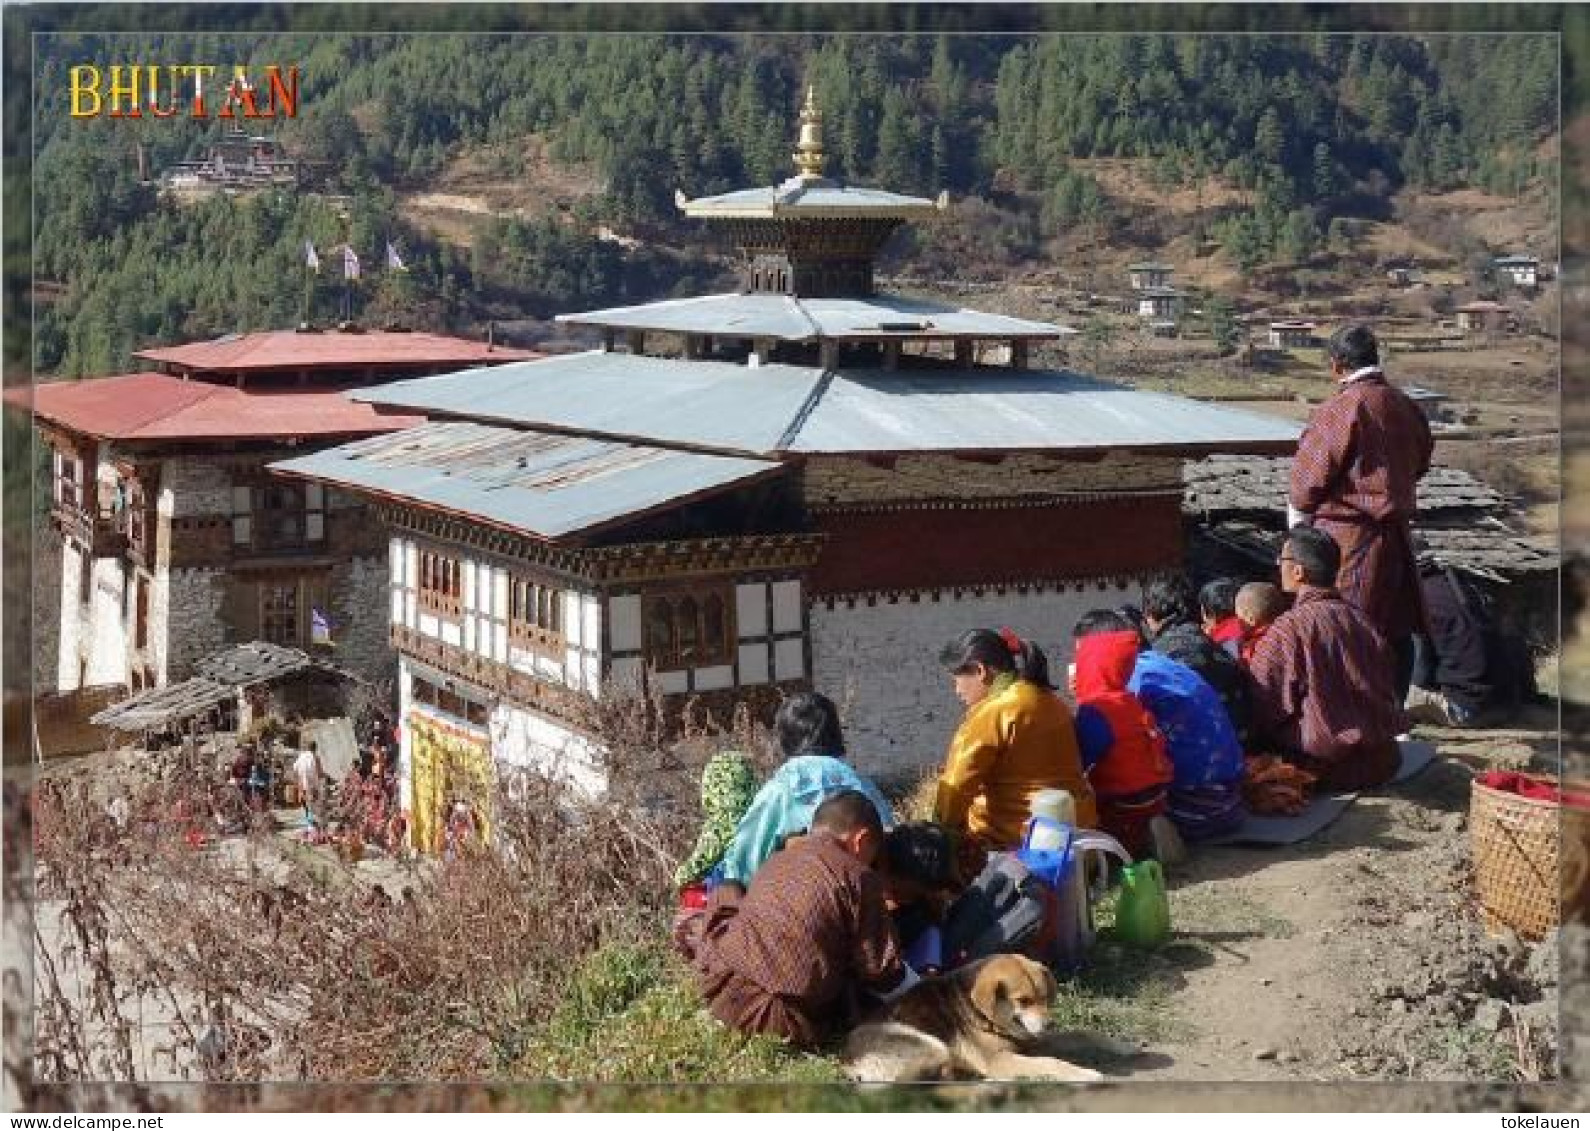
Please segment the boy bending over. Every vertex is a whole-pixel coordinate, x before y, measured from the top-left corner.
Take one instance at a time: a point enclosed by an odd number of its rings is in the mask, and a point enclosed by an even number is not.
[[[845,790],[824,801],[813,816],[810,834],[795,840],[769,858],[756,873],[744,898],[708,912],[694,929],[687,925],[679,942],[695,966],[701,990],[712,1016],[743,1033],[771,1033],[800,1046],[815,1046],[843,1031],[859,1018],[858,992],[865,989],[881,995],[902,991],[914,979],[901,957],[886,903],[883,880],[872,868],[884,839],[880,814],[860,791]]]

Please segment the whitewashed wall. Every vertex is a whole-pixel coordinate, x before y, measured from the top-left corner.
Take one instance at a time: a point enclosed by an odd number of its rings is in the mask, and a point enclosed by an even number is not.
[[[880,779],[903,784],[940,765],[963,709],[953,693],[950,677],[938,663],[942,647],[968,629],[1009,627],[1042,647],[1050,660],[1052,681],[1063,688],[1071,655],[1071,631],[1076,621],[1089,610],[1138,602],[1144,579],[1112,579],[1101,591],[1097,582],[1038,590],[952,594],[948,591],[899,597],[898,601],[815,601],[810,613],[813,685],[840,705],[851,760],[863,771]]]
[[[502,765],[567,779],[577,788],[591,796],[598,796],[606,790],[607,784],[599,746],[590,739],[551,719],[509,704],[499,703],[491,712],[489,723],[493,756]]]

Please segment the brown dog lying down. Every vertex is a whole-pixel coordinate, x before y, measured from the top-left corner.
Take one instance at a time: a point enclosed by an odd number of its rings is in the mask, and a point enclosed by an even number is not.
[[[1047,1079],[1077,1082],[1102,1080],[1101,1074],[1059,1058],[1056,1052],[1081,1048],[1111,1056],[1135,1056],[1138,1048],[1105,1038],[1057,1034],[1049,1028],[1049,1015],[1057,990],[1055,978],[1044,965],[1017,955],[997,955],[921,982],[852,1033],[845,1046],[844,1062],[848,1075],[857,1081],[882,1082],[940,1079]]]

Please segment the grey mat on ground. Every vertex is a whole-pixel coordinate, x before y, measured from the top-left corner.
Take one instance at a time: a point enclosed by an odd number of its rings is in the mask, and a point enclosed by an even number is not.
[[[1399,742],[1400,764],[1391,784],[1405,782],[1420,773],[1434,762],[1437,756],[1435,744],[1420,740],[1404,740]]]
[[[1279,846],[1299,843],[1317,834],[1334,822],[1359,795],[1350,792],[1316,797],[1304,811],[1294,816],[1269,816],[1251,815],[1238,830],[1224,837],[1214,839],[1205,843],[1224,845],[1237,844]],[[1432,743],[1415,740],[1399,741],[1400,765],[1390,784],[1397,784],[1409,780],[1430,766],[1436,758],[1436,749]]]
[[[1316,796],[1303,811],[1293,816],[1269,815],[1250,815],[1237,831],[1203,843],[1221,845],[1250,845],[1279,846],[1295,844],[1314,836],[1335,821],[1357,797],[1356,793]]]

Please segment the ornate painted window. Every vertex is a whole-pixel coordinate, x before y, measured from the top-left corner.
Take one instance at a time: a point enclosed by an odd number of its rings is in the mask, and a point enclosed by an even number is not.
[[[462,610],[462,587],[463,565],[459,559],[433,551],[419,552],[418,602],[421,609],[452,618],[460,618]]]
[[[701,667],[733,662],[735,639],[733,593],[729,586],[649,594],[643,598],[644,649],[647,661],[660,670]]]
[[[561,590],[521,578],[511,577],[509,591],[509,639],[516,644],[559,657],[563,655],[565,644],[563,617],[564,594]]]

